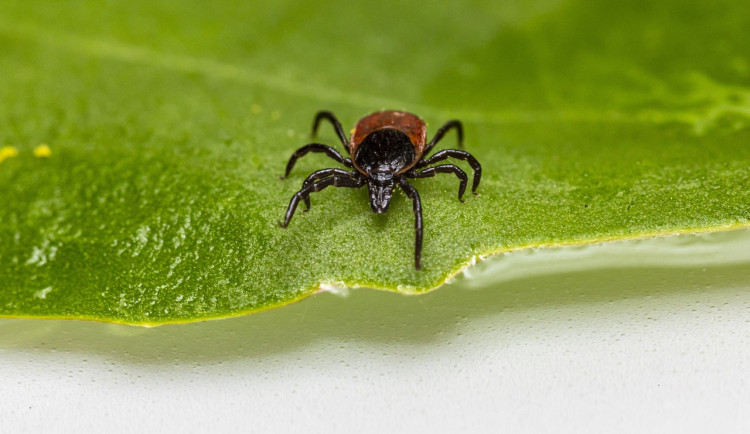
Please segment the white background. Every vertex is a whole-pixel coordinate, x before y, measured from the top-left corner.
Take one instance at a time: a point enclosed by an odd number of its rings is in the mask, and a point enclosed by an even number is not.
[[[370,290],[352,290],[347,296],[322,294],[284,308],[239,318],[183,325],[144,328],[74,321],[0,320],[0,422],[3,432],[136,432],[149,431],[188,432],[230,430],[261,432],[558,432],[750,432],[750,230],[730,233],[676,237],[571,248],[517,252],[484,262],[456,282],[427,295],[412,297]]]

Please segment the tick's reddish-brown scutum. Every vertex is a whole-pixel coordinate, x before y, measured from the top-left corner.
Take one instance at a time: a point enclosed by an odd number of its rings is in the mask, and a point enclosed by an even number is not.
[[[350,144],[350,154],[354,157],[360,143],[370,134],[375,131],[387,128],[399,130],[407,135],[415,149],[415,157],[412,162],[397,173],[398,174],[404,173],[412,167],[421,159],[426,143],[426,125],[424,121],[416,115],[410,113],[398,111],[381,111],[369,115],[361,119],[357,124],[351,135]],[[364,175],[368,174],[357,165],[355,158],[352,158],[355,168]]]

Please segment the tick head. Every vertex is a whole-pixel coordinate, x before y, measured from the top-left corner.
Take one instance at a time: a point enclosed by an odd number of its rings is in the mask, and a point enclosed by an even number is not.
[[[385,213],[388,209],[391,200],[394,187],[394,183],[392,178],[383,181],[377,180],[371,180],[368,182],[368,186],[372,211],[376,213]]]

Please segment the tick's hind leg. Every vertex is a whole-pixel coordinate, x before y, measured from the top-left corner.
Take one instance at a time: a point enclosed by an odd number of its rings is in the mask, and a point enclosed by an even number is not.
[[[437,173],[454,173],[459,178],[460,182],[458,198],[463,203],[462,197],[467,186],[468,178],[465,172],[458,167],[452,164],[447,164],[445,165],[440,165],[428,168],[418,172],[414,172],[409,176],[412,178],[421,178],[432,177]]]
[[[415,217],[415,267],[417,270],[421,269],[421,256],[422,250],[423,230],[422,211],[420,198],[416,189],[408,183],[405,177],[402,176],[398,178],[399,185],[405,193],[413,202],[413,210]]]
[[[365,183],[363,178],[355,177],[347,173],[347,176],[335,175],[303,188],[292,197],[285,215],[284,222],[278,222],[279,226],[283,228],[288,227],[290,221],[294,214],[300,200],[302,200],[312,192],[317,192],[329,186],[356,188],[362,187]]]
[[[332,112],[328,111],[319,111],[316,115],[313,124],[311,137],[315,138],[321,120],[328,120],[333,126],[344,148],[350,153],[349,144],[345,134],[340,123],[336,118]]]
[[[342,169],[332,168],[324,169],[314,172],[303,182],[302,187],[303,190],[316,182],[314,181],[337,175],[344,177],[352,177],[353,174]],[[304,195],[303,200],[306,206],[306,209],[302,211],[305,212],[310,209],[310,203],[309,194],[305,196]]]
[[[282,179],[288,176],[295,164],[297,160],[309,152],[324,153],[331,158],[344,165],[353,168],[351,159],[345,158],[337,151],[333,148],[323,144],[313,143],[304,146],[295,151],[291,157],[286,167],[285,173]]]
[[[438,152],[428,158],[420,160],[415,166],[415,168],[419,168],[450,158],[454,158],[467,161],[474,171],[474,176],[472,186],[472,192],[475,194],[481,179],[481,165],[471,154],[465,151],[452,149],[446,149]]]
[[[433,138],[428,144],[423,151],[423,155],[428,155],[435,145],[442,139],[444,135],[452,129],[456,129],[458,137],[458,147],[461,148],[463,147],[463,130],[462,123],[457,120],[450,120],[440,127]]]

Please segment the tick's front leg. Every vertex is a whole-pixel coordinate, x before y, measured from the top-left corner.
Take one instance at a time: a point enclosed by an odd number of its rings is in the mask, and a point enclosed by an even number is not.
[[[278,225],[283,228],[287,228],[292,218],[300,200],[302,200],[312,192],[317,192],[329,186],[356,188],[362,187],[364,185],[364,181],[360,178],[356,178],[347,172],[347,176],[341,176],[335,175],[303,188],[294,195],[290,201],[288,208],[285,214],[284,222],[279,221]]]
[[[420,197],[416,189],[408,183],[405,177],[402,176],[398,178],[399,185],[405,193],[413,202],[413,212],[415,216],[415,267],[417,270],[421,269],[421,257],[422,251],[423,231],[422,210]]]

